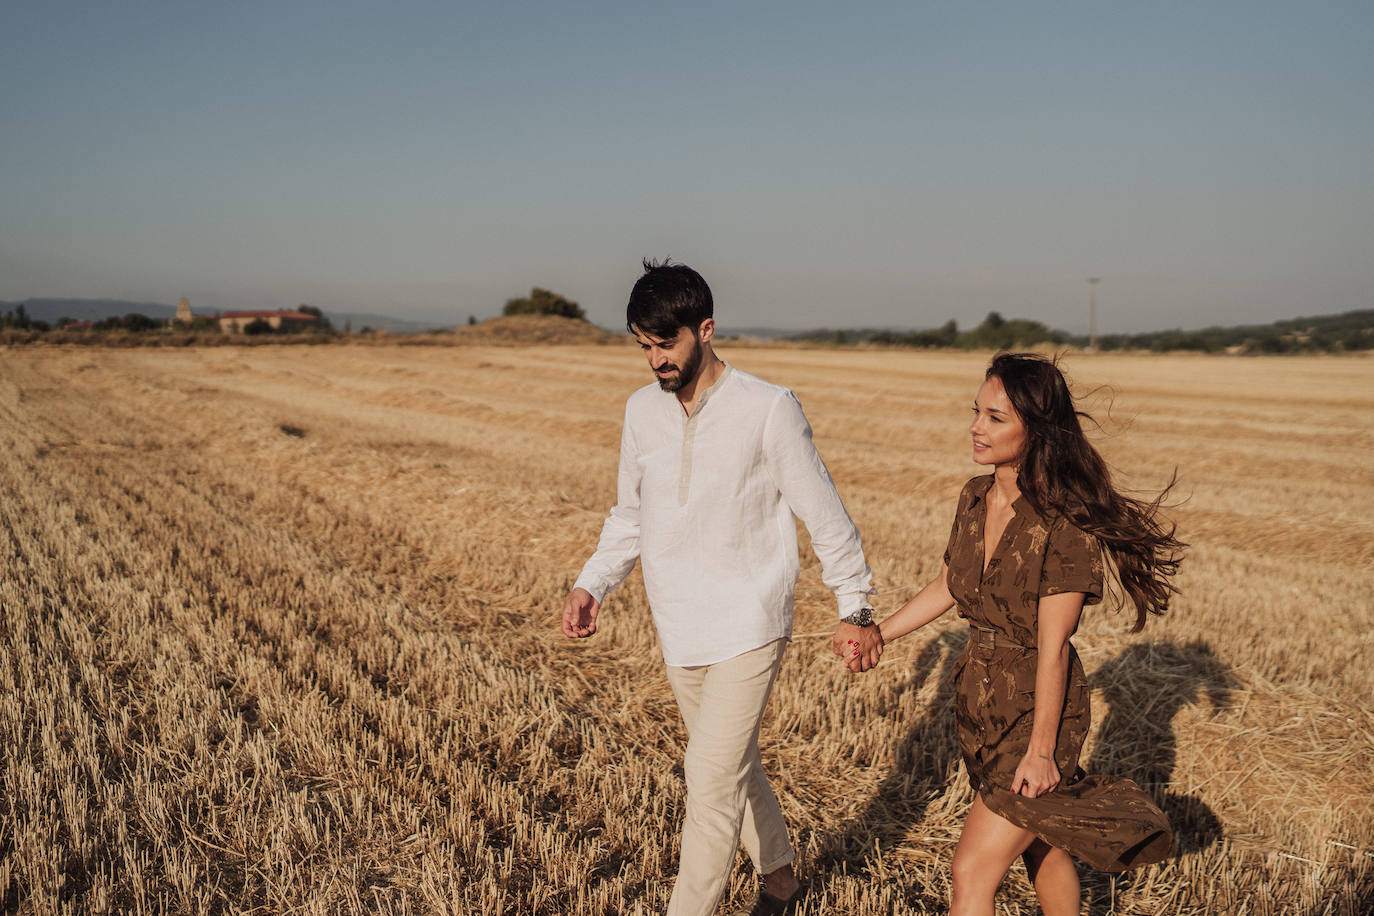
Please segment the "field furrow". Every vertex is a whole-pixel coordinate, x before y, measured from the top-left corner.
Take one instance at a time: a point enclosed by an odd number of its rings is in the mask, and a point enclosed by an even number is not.
[[[556,632],[556,613],[611,504],[623,397],[645,381],[635,353],[623,348],[263,348],[202,351],[18,350],[0,351],[0,737],[8,748],[0,775],[0,906],[21,913],[624,913],[661,911],[671,886],[682,807],[680,728],[637,572],[608,603],[597,638],[573,645]],[[1374,524],[1357,507],[1374,496],[1364,432],[1314,447],[1313,436],[1336,418],[1374,405],[1367,360],[1241,360],[1121,356],[1070,362],[1083,390],[1110,383],[1115,401],[1101,445],[1128,480],[1148,489],[1178,471],[1186,501],[1173,513],[1192,548],[1172,614],[1131,637],[1120,614],[1091,613],[1076,640],[1095,689],[1091,768],[1130,775],[1156,795],[1179,831],[1175,858],[1127,877],[1084,876],[1092,913],[1356,913],[1374,894],[1374,809],[1364,788],[1374,764],[1374,714],[1368,699]],[[944,909],[949,857],[970,797],[954,743],[949,673],[965,635],[953,618],[891,647],[876,673],[852,678],[827,654],[832,605],[808,552],[798,593],[797,627],[764,728],[763,750],[814,892],[807,913],[928,913]],[[957,488],[976,471],[964,455],[966,412],[983,356],[765,349],[725,352],[736,365],[797,389],[877,574],[882,608],[894,608],[936,570]],[[1036,911],[1018,866],[1000,900],[1008,914]],[[730,905],[748,900],[753,883],[742,866],[730,885]]]

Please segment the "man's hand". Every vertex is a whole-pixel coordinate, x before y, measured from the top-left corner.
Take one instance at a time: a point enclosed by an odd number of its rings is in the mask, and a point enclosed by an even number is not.
[[[856,673],[866,671],[876,666],[883,652],[884,644],[878,625],[858,626],[841,621],[832,639],[832,648],[844,661],[849,670]]]
[[[568,638],[584,638],[592,636],[597,630],[596,621],[601,603],[583,588],[575,588],[566,600],[562,616],[562,630]]]

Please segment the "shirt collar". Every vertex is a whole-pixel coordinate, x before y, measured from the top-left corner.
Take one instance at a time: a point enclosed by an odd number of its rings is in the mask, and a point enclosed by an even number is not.
[[[727,378],[733,371],[731,365],[721,360],[724,368],[716,380],[706,389],[698,395],[696,409],[700,410],[709,399],[720,389]]]
[[[724,368],[721,373],[712,384],[697,395],[696,406],[693,415],[700,411],[707,402],[717,395],[727,379],[733,372],[733,367],[722,359]],[[678,400],[676,392],[663,392],[666,404],[671,397],[671,402],[678,412],[682,413],[682,403]]]

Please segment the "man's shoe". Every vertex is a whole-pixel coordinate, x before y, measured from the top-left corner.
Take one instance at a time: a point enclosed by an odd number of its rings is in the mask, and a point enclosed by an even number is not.
[[[776,897],[762,890],[759,891],[757,900],[753,908],[749,911],[748,916],[787,916],[796,912],[801,901],[805,895],[805,887],[799,887],[791,896],[785,900]]]

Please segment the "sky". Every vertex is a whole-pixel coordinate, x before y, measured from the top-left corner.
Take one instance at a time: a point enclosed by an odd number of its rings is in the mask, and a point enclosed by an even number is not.
[[[1099,333],[1249,323],[1374,307],[1374,3],[1363,2],[951,3],[649,3],[63,2],[6,2],[0,34],[0,300],[60,297],[191,303],[194,310],[314,306],[452,324],[498,314],[504,301],[540,285],[581,303],[595,323],[618,329],[642,257],[671,258],[697,268],[712,285],[720,327],[972,327],[991,310],[1079,333],[1088,330],[1089,277],[1096,277]]]

